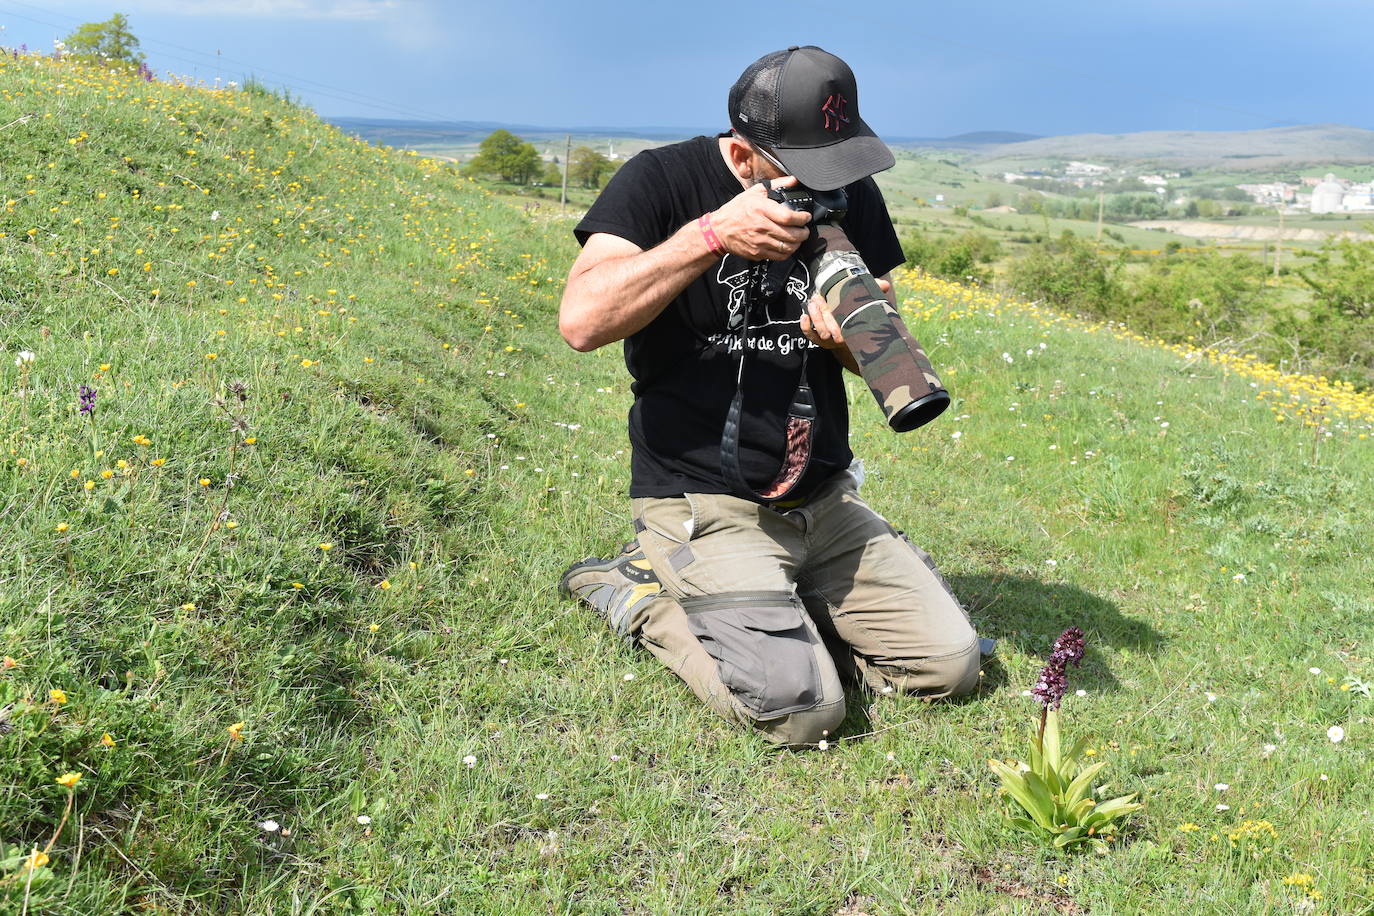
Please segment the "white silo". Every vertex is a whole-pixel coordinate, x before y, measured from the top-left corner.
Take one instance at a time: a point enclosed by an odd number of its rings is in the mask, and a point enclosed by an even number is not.
[[[1344,186],[1335,178],[1334,174],[1328,173],[1323,181],[1314,187],[1311,200],[1311,213],[1330,213],[1342,211],[1345,192]]]

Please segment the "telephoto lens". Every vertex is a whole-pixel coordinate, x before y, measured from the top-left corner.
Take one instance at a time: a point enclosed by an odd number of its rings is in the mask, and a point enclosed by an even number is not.
[[[820,224],[799,253],[810,269],[814,292],[820,294],[829,304],[851,353],[855,356],[863,377],[894,431],[907,432],[932,421],[948,407],[951,400],[920,344],[914,339],[846,235],[837,225]]]

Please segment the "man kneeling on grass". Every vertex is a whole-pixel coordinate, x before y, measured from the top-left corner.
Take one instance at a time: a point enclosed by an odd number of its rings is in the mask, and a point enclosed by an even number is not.
[[[860,499],[850,448],[843,369],[858,370],[824,298],[812,295],[809,269],[795,253],[809,235],[810,216],[769,198],[768,189],[801,185],[819,191],[845,189],[849,209],[841,227],[885,290],[903,255],[873,174],[894,165],[892,154],[860,118],[854,76],[843,60],[810,45],[769,54],[749,67],[728,93],[731,131],[645,151],[624,164],[574,231],[583,248],[571,269],[560,309],[560,331],[571,346],[585,352],[622,339],[635,399],[629,415],[632,514],[637,536],[616,558],[584,560],[566,571],[561,586],[597,609],[620,636],[641,642],[715,711],[785,745],[815,744],[832,733],[846,716],[842,675],[876,690],[942,697],[970,693],[979,678],[979,639],[933,562]],[[809,463],[798,464],[788,419],[804,388],[814,407]],[[782,467],[797,472],[783,499],[770,487]]]

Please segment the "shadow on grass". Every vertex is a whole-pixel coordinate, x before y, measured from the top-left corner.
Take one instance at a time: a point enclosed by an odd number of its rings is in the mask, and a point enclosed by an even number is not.
[[[967,610],[978,633],[998,640],[998,655],[1009,649],[1047,659],[1054,641],[1065,628],[1078,626],[1086,636],[1087,649],[1081,671],[1075,671],[1073,680],[1100,691],[1115,690],[1120,686],[1095,648],[1102,645],[1154,653],[1164,645],[1165,638],[1147,623],[1124,616],[1115,604],[1070,584],[1050,583],[1019,576],[997,574],[950,577],[950,585]],[[1007,674],[1001,663],[991,659],[985,661],[985,683],[995,687],[1006,683]]]

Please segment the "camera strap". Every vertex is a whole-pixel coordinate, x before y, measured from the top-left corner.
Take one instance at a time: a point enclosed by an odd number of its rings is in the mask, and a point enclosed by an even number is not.
[[[799,382],[787,413],[785,432],[786,440],[783,461],[773,481],[763,491],[755,491],[744,478],[739,459],[739,440],[743,414],[745,368],[750,350],[749,341],[750,320],[756,295],[761,291],[768,269],[767,262],[756,262],[752,268],[742,308],[743,314],[739,335],[740,358],[738,368],[736,392],[729,409],[722,434],[720,457],[723,474],[737,496],[755,501],[770,503],[783,499],[793,491],[802,478],[810,462],[817,410],[813,394],[807,382],[807,362],[809,346],[803,346]]]

